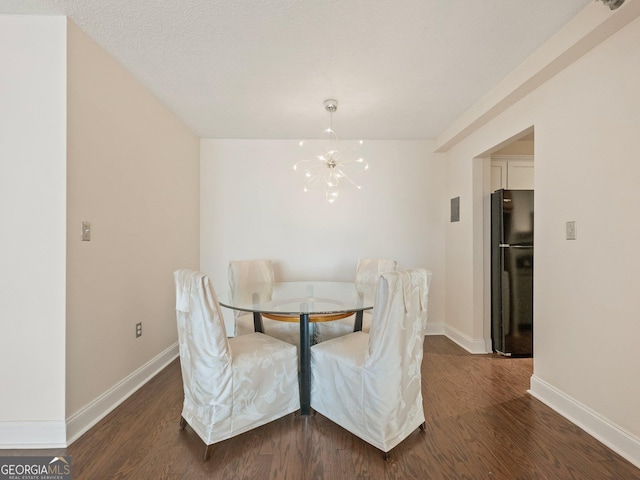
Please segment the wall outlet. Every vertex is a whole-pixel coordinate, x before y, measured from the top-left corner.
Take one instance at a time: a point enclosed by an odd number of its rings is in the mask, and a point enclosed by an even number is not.
[[[577,240],[576,221],[569,221],[567,222],[566,223],[566,239],[569,240]]]
[[[141,337],[142,335],[142,323],[140,322],[136,324],[136,338]]]

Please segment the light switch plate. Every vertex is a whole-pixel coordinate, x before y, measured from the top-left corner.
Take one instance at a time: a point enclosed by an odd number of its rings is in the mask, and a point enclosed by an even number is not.
[[[81,240],[84,241],[90,241],[91,239],[91,226],[90,222],[83,221],[82,224]]]
[[[567,221],[566,224],[566,239],[569,240],[577,240],[576,221]]]

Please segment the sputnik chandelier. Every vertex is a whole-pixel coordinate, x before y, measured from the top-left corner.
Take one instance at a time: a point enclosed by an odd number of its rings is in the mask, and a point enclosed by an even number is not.
[[[333,129],[333,114],[337,111],[338,101],[331,99],[324,102],[325,108],[330,116],[330,127],[323,132],[323,152],[307,155],[312,158],[306,158],[296,163],[292,168],[296,171],[302,171],[306,181],[303,191],[307,192],[318,186],[325,188],[326,199],[330,203],[334,203],[339,194],[340,183],[345,181],[359,189],[362,187],[346,172],[353,170],[358,173],[368,169],[367,161],[357,155],[357,151],[363,143],[362,139],[351,147],[344,149],[338,147],[338,138]],[[302,148],[307,145],[304,140],[299,143]]]

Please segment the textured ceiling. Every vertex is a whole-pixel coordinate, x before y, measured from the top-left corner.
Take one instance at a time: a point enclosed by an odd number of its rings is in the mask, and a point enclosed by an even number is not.
[[[199,136],[209,138],[317,138],[329,120],[322,103],[326,98],[336,98],[340,105],[334,117],[334,128],[342,138],[391,139],[434,138],[593,0],[163,0],[0,0],[0,14],[61,14],[67,16],[110,53]]]

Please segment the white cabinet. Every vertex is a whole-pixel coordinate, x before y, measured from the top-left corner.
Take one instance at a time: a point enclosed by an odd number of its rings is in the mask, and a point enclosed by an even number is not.
[[[507,164],[506,160],[491,158],[491,192],[504,188],[505,190],[507,187]]]
[[[534,157],[531,155],[516,155],[512,156],[494,155],[491,159],[491,192],[502,188],[507,189],[534,189]]]

